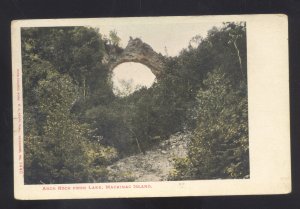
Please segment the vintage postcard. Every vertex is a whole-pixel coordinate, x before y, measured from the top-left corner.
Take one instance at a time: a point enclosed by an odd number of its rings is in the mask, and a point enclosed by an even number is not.
[[[15,198],[25,200],[50,199],[193,196],[283,194],[291,192],[288,46],[288,17],[281,14],[268,15],[251,15],[117,18],[20,20],[12,21],[12,51],[14,146],[14,172]]]

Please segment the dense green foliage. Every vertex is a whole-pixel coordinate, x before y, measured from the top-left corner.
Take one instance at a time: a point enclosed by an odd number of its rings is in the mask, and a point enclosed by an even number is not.
[[[40,29],[36,28],[24,29],[22,33],[23,84],[24,96],[25,164],[25,183],[52,183],[85,182],[104,179],[106,178],[105,165],[113,160],[117,154],[115,149],[101,145],[90,139],[94,138],[92,131],[91,126],[79,120],[78,116],[72,112],[73,104],[80,98],[87,98],[86,92],[92,91],[92,85],[94,81],[87,70],[95,71],[97,75],[105,73],[101,71],[101,64],[99,55],[104,54],[101,45],[101,36],[94,30],[81,27],[74,28],[46,28]],[[79,58],[80,55],[89,57],[88,60]],[[89,79],[89,85],[85,85],[83,80]],[[107,84],[100,83],[99,86],[106,88]],[[88,68],[87,65],[93,65],[93,67]],[[112,93],[107,90],[106,94]]]
[[[192,112],[197,116],[195,129],[193,131],[193,136],[189,145],[189,150],[188,157],[183,159],[175,159],[176,168],[170,175],[170,179],[200,179],[223,178],[249,178],[248,132],[247,84],[246,81],[246,33],[243,25],[229,24],[225,25],[220,31],[216,30],[211,31],[206,39],[202,41],[197,50],[206,52],[214,62],[205,61],[206,68],[210,69],[202,83],[202,87],[197,91],[195,108]]]
[[[103,60],[110,51],[122,51],[116,31],[111,31],[108,38],[102,37],[98,30],[84,27],[44,28],[22,28],[22,48],[24,103],[25,157],[25,182],[29,184],[38,183],[58,183],[107,181],[108,173],[105,167],[118,158],[146,151],[174,133],[188,131],[194,133],[188,148],[188,157],[183,159],[175,159],[175,169],[170,175],[170,179],[244,178],[249,174],[248,141],[246,40],[245,26],[241,23],[226,23],[221,29],[213,28],[205,39],[198,36],[192,39],[188,48],[183,50],[177,57],[164,57],[166,64],[163,76],[149,88],[144,87],[127,96],[121,97],[114,95],[108,67]]]

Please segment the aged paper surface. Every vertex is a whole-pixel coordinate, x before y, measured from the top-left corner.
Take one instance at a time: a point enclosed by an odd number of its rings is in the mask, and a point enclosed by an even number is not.
[[[70,199],[93,198],[192,196],[238,195],[283,194],[291,192],[290,138],[289,105],[288,37],[288,27],[287,16],[279,14],[275,15],[254,15],[167,17],[113,18],[24,20],[12,21],[12,50],[14,149],[14,186],[15,198],[24,200],[41,199]],[[152,70],[154,81],[149,81],[149,75],[142,74],[136,79],[143,82],[132,88],[139,89],[138,85],[145,85],[149,89],[163,80],[165,65],[161,58],[165,59],[180,56],[186,52],[179,52],[184,48],[188,51],[198,50],[194,43],[200,44],[206,38],[189,40],[199,34],[203,37],[214,26],[221,28],[232,22],[245,28],[246,38],[246,63],[243,63],[242,50],[238,47],[239,34],[231,33],[231,41],[223,44],[230,46],[233,53],[229,59],[236,59],[236,66],[241,69],[240,79],[245,76],[242,70],[246,71],[246,86],[248,109],[247,133],[245,140],[247,150],[245,160],[247,166],[240,173],[230,170],[239,166],[241,162],[229,166],[224,177],[216,174],[200,178],[200,172],[183,176],[177,173],[171,175],[172,168],[162,176],[153,164],[153,173],[145,173],[141,176],[134,176],[138,171],[129,164],[133,159],[151,161],[153,156],[158,156],[157,165],[170,166],[172,159],[164,165],[162,154],[169,156],[169,151],[179,159],[192,160],[188,168],[199,169],[194,164],[199,161],[189,149],[195,142],[181,145],[177,140],[174,148],[147,149],[147,145],[136,136],[136,132],[132,134],[132,144],[137,150],[118,158],[116,162],[109,162],[106,168],[102,167],[107,172],[102,179],[87,174],[86,180],[77,173],[70,174],[66,164],[73,158],[75,163],[82,159],[76,155],[59,158],[64,169],[57,170],[47,167],[59,164],[51,154],[54,160],[49,162],[49,154],[58,147],[54,144],[53,148],[45,147],[45,140],[51,139],[55,125],[46,124],[39,135],[30,128],[24,129],[25,119],[31,119],[25,109],[30,107],[24,100],[31,102],[23,89],[37,81],[24,72],[25,68],[30,71],[32,63],[27,64],[25,51],[32,53],[30,59],[40,63],[42,58],[34,56],[31,50],[38,45],[31,44],[41,36],[34,36],[36,28],[46,28],[73,27],[98,28],[106,45],[122,51],[119,57],[102,57],[102,64],[113,70],[125,62],[137,62],[145,65]],[[41,95],[45,89],[52,94],[44,98],[51,98],[38,107],[48,114],[46,121],[55,116],[54,110],[50,103],[57,87],[63,95],[65,86],[58,87],[60,81],[66,83],[69,78],[50,68],[52,79],[40,81],[32,92],[43,103]],[[129,98],[134,90],[124,92],[124,83],[114,85],[115,98]],[[189,134],[176,132],[169,134],[170,139],[160,142],[159,146],[165,146],[179,135],[183,139],[188,138]],[[86,91],[86,80],[78,82],[78,90],[82,98],[87,98],[90,90]],[[76,122],[70,122],[75,126],[70,130],[85,130]],[[50,42],[47,49],[42,48],[47,45],[38,46],[46,53],[53,48]],[[64,120],[65,115],[59,116],[59,111],[54,123]],[[94,135],[102,147],[103,135]],[[122,76],[135,75],[139,73],[126,71]],[[187,145],[186,153],[176,156]],[[146,49],[146,52],[139,51],[139,44]],[[66,138],[63,126],[60,135]],[[157,133],[151,138],[161,140]],[[36,122],[38,130],[42,120]],[[125,150],[116,146],[119,153]],[[40,70],[46,70],[45,65],[41,65]],[[68,145],[61,150],[71,150]],[[104,142],[109,147],[114,147],[108,142]],[[117,82],[118,78],[112,78],[112,82]],[[228,25],[233,30],[238,27]],[[133,133],[134,128],[125,133]],[[21,43],[25,36],[27,41]],[[110,34],[111,30],[118,34]],[[52,140],[60,140],[54,136]],[[67,62],[62,58],[61,63]],[[37,156],[46,156],[45,159]],[[204,94],[197,93],[199,97]],[[181,172],[186,172],[182,167]],[[55,55],[56,51],[49,55]],[[212,171],[213,167],[206,172]]]

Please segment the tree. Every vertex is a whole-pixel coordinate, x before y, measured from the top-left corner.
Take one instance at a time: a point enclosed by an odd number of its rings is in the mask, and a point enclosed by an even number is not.
[[[80,88],[83,96],[85,99],[92,89],[91,89],[94,84],[95,74],[99,76],[106,76],[107,71],[105,67],[101,62],[104,55],[104,42],[98,30],[96,29],[84,27],[47,27],[45,28],[28,28],[22,29],[22,46],[25,54],[35,57],[37,57],[42,60],[50,62],[59,73],[67,73]],[[101,83],[107,85],[109,84],[103,83]]]
[[[118,86],[114,87],[114,91],[115,95],[119,96],[120,97],[124,97],[128,96],[134,92],[135,91],[141,88],[143,86],[137,85],[136,86],[133,82],[133,79],[126,80],[122,79],[120,80],[118,80]]]
[[[197,49],[190,49],[190,51],[183,52],[182,56],[192,53],[196,53],[199,58],[197,62],[199,67],[206,69],[201,76],[207,76],[201,84],[199,89],[194,89],[197,93],[196,95],[197,107],[193,109],[196,120],[196,125],[191,142],[188,148],[188,157],[183,159],[175,159],[175,169],[170,175],[170,179],[201,179],[224,178],[245,178],[249,177],[248,123],[247,100],[246,67],[245,65],[246,53],[245,30],[242,24],[229,23],[220,29],[214,29],[209,32],[207,38],[201,42]],[[193,62],[193,56],[189,56],[189,62]],[[183,66],[188,66],[188,63]]]
[[[80,117],[84,109],[97,104],[111,101],[112,91],[107,80],[107,73],[106,66],[102,65],[101,61],[104,51],[101,35],[94,29],[83,27],[59,27],[55,28],[22,28],[22,48],[24,103],[24,131],[25,161],[25,184],[56,183],[68,183],[98,181],[104,180],[107,176],[106,165],[119,156],[114,148],[104,146],[97,139],[102,137],[102,133],[95,133],[91,126],[84,121]],[[91,103],[90,97],[98,94],[102,95]]]
[[[89,141],[91,129],[88,124],[81,123],[77,120],[75,115],[70,112],[73,103],[79,96],[78,86],[76,86],[68,75],[63,75],[56,71],[50,63],[40,60],[35,61],[31,60],[31,64],[23,68],[24,72],[24,89],[28,90],[24,100],[24,125],[25,131],[24,135],[25,155],[25,184],[56,183],[75,183],[86,182],[105,179],[107,174],[105,167],[106,163],[117,156],[116,151],[108,147],[106,148],[98,142],[93,142]],[[28,81],[34,81],[38,78],[40,78],[33,84]],[[98,153],[98,155],[90,154],[92,153]],[[38,71],[42,69],[47,71]]]
[[[84,27],[32,28],[22,29],[22,50],[24,97],[25,163],[25,181],[31,183],[44,183],[91,182],[106,181],[108,173],[105,167],[117,158],[146,151],[174,133],[187,130],[193,132],[192,142],[189,146],[189,156],[184,159],[175,159],[176,169],[170,178],[175,179],[232,178],[245,178],[249,172],[248,145],[247,131],[246,44],[245,24],[239,23],[225,23],[222,28],[212,28],[205,39],[196,35],[190,42],[188,48],[182,50],[178,57],[165,57],[165,67],[163,76],[149,88],[141,87],[133,90],[131,82],[123,82],[124,94],[113,90],[107,65],[102,63],[104,53],[116,51],[121,52],[120,41],[116,31],[111,31],[108,39],[102,37],[98,30]]]
[[[56,183],[79,182],[84,182],[88,177],[88,170],[86,166],[87,157],[84,150],[86,137],[85,136],[89,129],[84,125],[79,124],[74,117],[70,113],[70,106],[76,99],[78,90],[69,77],[61,75],[52,68],[47,73],[46,77],[38,81],[35,91],[37,98],[37,104],[40,114],[45,115],[44,122],[40,121],[41,133],[38,135],[29,130],[25,144],[25,149],[26,155],[30,153],[25,163],[25,168],[28,173],[25,172],[25,181],[28,183]]]
[[[228,77],[220,69],[210,74],[205,82],[209,89],[199,91],[197,96],[199,103],[199,117],[198,125],[195,132],[190,149],[189,155],[195,175],[200,178],[245,178],[249,173],[248,138],[247,90],[245,84],[242,82],[240,88],[236,89],[232,87],[232,83]]]
[[[118,35],[116,30],[113,30],[109,32],[109,37],[112,45],[117,46],[119,46],[121,40],[119,36]]]

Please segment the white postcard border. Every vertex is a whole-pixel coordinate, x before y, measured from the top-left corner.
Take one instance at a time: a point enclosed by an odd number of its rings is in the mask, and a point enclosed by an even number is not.
[[[226,195],[275,194],[285,194],[291,192],[290,132],[289,111],[289,82],[288,59],[288,23],[286,15],[277,14],[273,15],[242,15],[220,16],[158,17],[128,18],[105,18],[71,19],[27,20],[12,21],[12,69],[13,89],[14,157],[14,186],[15,198],[24,200],[37,199],[72,199],[95,198],[159,197],[174,196],[203,196]],[[77,26],[92,26],[122,24],[164,24],[180,22],[227,22],[229,21],[246,21],[247,41],[248,94],[249,114],[250,172],[250,179],[216,180],[176,181],[152,182],[99,183],[46,185],[24,185],[23,118],[21,43],[21,36],[20,31],[21,27]]]

